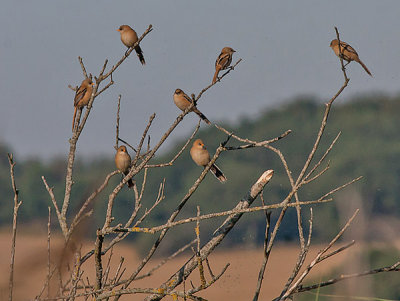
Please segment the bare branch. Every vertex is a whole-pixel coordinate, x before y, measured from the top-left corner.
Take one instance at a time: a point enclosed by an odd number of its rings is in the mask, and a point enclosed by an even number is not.
[[[270,223],[271,212],[266,211],[265,209],[266,219],[265,237],[264,240],[264,254],[263,261],[260,268],[257,282],[256,289],[253,299],[253,301],[257,301],[259,297],[260,292],[266,266],[268,261],[269,255],[267,251],[269,233]],[[264,201],[263,204],[264,206]]]
[[[158,264],[155,266],[148,272],[140,276],[136,277],[136,279],[134,280],[139,280],[152,275],[154,272],[166,263],[180,254],[190,247],[192,245],[197,242],[197,239],[195,239],[193,240],[179,249],[170,256],[163,260]]]
[[[95,246],[95,257],[96,277],[96,290],[100,290],[102,287],[102,281],[103,271],[101,255],[102,251],[102,246],[104,238],[104,237],[101,233],[100,228],[97,232],[97,236]]]
[[[313,261],[309,264],[305,270],[292,286],[285,292],[281,292],[284,293],[277,299],[275,300],[286,300],[287,297],[293,294],[293,293],[299,286],[314,266],[320,262],[320,259],[333,245],[343,234],[350,225],[355,217],[359,211],[358,208],[353,215],[339,232],[324,249],[319,252]]]
[[[313,180],[308,180],[312,174],[322,163],[334,146],[341,134],[341,132],[338,133],[338,134],[332,142],[324,154],[321,158],[304,178],[303,181],[303,183],[307,183],[312,181]],[[323,172],[319,173],[322,174]],[[316,178],[315,176],[314,179]]]
[[[357,278],[365,276],[370,275],[386,272],[400,271],[400,261],[399,261],[394,264],[390,266],[374,269],[359,273],[350,274],[346,275],[341,275],[337,278],[335,278],[316,284],[304,287],[300,285],[293,293],[297,293],[301,292],[308,291],[319,288],[337,283],[346,280],[354,278]]]
[[[137,149],[135,158],[134,159],[132,163],[132,166],[135,166],[140,157],[140,153],[146,136],[151,126],[153,121],[156,116],[156,115],[154,112],[150,117],[147,125],[142,135],[142,137],[139,143],[138,149]]]
[[[196,219],[202,220],[225,216],[240,213],[247,213],[267,210],[272,209],[296,207],[298,205],[295,203],[284,204],[283,202],[281,203],[275,204],[256,207],[240,209],[235,208],[231,210],[221,212],[202,215],[198,217],[192,217],[181,220],[174,222],[166,223],[166,224],[149,228],[141,228],[137,227],[125,228],[118,227],[110,228],[104,233],[107,234],[117,232],[129,232],[133,233],[138,232],[154,234],[154,233],[180,225],[198,221]],[[302,206],[331,202],[333,199],[325,199],[324,200],[308,201],[300,202],[297,204]]]
[[[202,259],[206,258],[225,237],[238,221],[244,213],[236,213],[238,214],[233,214],[227,218],[219,228],[214,232],[213,237],[200,249],[200,255]],[[165,282],[158,288],[169,293],[184,280],[197,266],[197,261],[195,257],[193,257],[181,267],[178,272],[171,276],[168,281]],[[237,204],[236,208],[241,209],[248,208],[253,202],[273,176],[273,170],[269,170],[264,172],[254,185],[251,188],[247,195]],[[153,295],[146,298],[145,300],[159,300],[161,299],[159,295]]]
[[[193,139],[194,137],[197,133],[200,127],[201,119],[199,119],[198,123],[195,129],[192,134],[181,149],[180,150],[168,163],[156,164],[150,165],[146,165],[146,168],[165,167],[168,166],[172,166],[176,159],[180,156],[190,143]]]
[[[121,93],[118,97],[117,111],[116,124],[116,143],[114,148],[117,150],[118,149],[119,133],[119,129],[120,113],[120,107],[121,97]]]
[[[8,159],[10,167],[11,184],[14,194],[13,220],[12,232],[11,253],[10,273],[9,276],[9,300],[12,301],[13,297],[14,274],[15,247],[16,240],[17,224],[18,211],[23,201],[19,201],[19,192],[16,185],[14,173],[14,168],[16,164],[13,159],[13,155],[8,153]]]
[[[42,180],[49,194],[54,207],[56,211],[57,217],[62,231],[64,235],[65,236],[66,236],[68,231],[67,226],[63,218],[62,217],[61,213],[58,208],[54,193],[53,192],[53,188],[50,188],[44,176],[42,176]]]

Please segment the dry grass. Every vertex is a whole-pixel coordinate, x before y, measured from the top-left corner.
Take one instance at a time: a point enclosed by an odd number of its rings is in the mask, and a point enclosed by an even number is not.
[[[227,262],[231,264],[224,276],[213,286],[200,294],[204,298],[211,300],[248,300],[253,296],[259,268],[262,258],[262,249],[255,250],[237,249],[228,251],[216,251],[209,258],[213,273],[217,274]],[[17,239],[14,300],[32,300],[39,292],[45,280],[46,275],[47,249],[45,235],[35,236],[29,234],[18,234]],[[270,257],[261,294],[261,299],[269,299],[277,296],[291,271],[297,258],[298,252],[298,246],[281,244],[276,246]],[[143,287],[155,287],[162,283],[186,261],[191,254],[186,253],[166,264],[152,277],[135,282],[134,286]],[[3,247],[0,251],[0,269],[4,272],[0,274],[0,300],[6,300],[8,295],[8,276],[11,235],[5,232],[0,234],[0,241]],[[111,272],[115,270],[121,256],[125,258],[127,273],[135,269],[136,265],[140,259],[133,246],[126,244],[121,244],[114,251]],[[318,277],[341,263],[349,253],[339,255],[316,268],[310,277]],[[52,254],[54,261],[60,258],[62,247],[62,237],[52,237]],[[93,260],[89,260],[85,265],[85,278],[93,279],[95,273]],[[123,300],[144,300],[142,295],[120,298]],[[311,249],[309,258],[311,258],[319,251],[322,246],[316,246]],[[195,284],[199,283],[199,274],[195,271],[190,278]],[[84,241],[82,251],[88,250],[93,247],[93,243]],[[148,266],[149,268],[158,263],[160,259],[154,258]],[[186,281],[186,287],[190,288],[190,282]]]

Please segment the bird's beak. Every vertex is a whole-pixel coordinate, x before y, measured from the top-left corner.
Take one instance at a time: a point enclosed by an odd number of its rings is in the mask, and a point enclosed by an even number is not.
[[[116,30],[120,32],[121,31],[119,28]]]

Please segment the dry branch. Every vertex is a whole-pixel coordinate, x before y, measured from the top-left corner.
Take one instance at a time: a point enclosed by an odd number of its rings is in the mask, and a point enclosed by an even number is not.
[[[238,214],[233,214],[225,220],[221,226],[215,231],[212,237],[200,250],[200,256],[203,261],[226,236],[239,220],[244,213],[236,213]],[[192,258],[186,263],[173,275],[159,287],[159,290],[170,292],[184,280],[189,276],[192,271],[197,267],[197,260],[193,255]],[[254,185],[251,188],[247,195],[237,204],[236,209],[248,208],[253,202],[273,176],[273,170],[269,170],[264,172]],[[151,300],[153,301],[162,299],[157,294],[144,299],[148,301]]]
[[[349,219],[345,225],[339,232],[330,242],[324,249],[319,252],[318,253],[314,260],[307,266],[305,270],[290,288],[284,290],[279,298],[273,300],[276,301],[283,300],[287,300],[288,297],[292,295],[295,290],[299,287],[304,279],[309,273],[314,266],[320,262],[321,262],[321,258],[334,244],[343,234],[347,229],[350,225],[356,216],[359,211],[358,208],[350,219]]]
[[[16,164],[13,159],[13,155],[8,153],[8,159],[10,167],[11,184],[14,194],[13,218],[12,234],[11,249],[11,260],[10,264],[9,285],[9,300],[12,301],[13,297],[14,275],[15,247],[16,241],[17,223],[18,211],[23,201],[19,201],[19,192],[16,185],[14,173],[14,168]]]

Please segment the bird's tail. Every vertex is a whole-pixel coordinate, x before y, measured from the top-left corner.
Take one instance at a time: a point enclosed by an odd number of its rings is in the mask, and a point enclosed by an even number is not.
[[[220,169],[214,164],[213,164],[210,169],[211,171],[214,175],[221,183],[225,183],[227,180],[227,179]]]
[[[359,59],[357,62],[361,65],[368,74],[372,77],[372,74],[371,73],[365,64]]]
[[[74,130],[75,124],[76,113],[77,111],[77,106],[75,106],[74,111],[73,117],[72,128],[72,132]]]
[[[132,180],[132,178],[127,181],[127,186],[130,188],[134,186],[134,184]],[[127,172],[123,174],[125,175],[123,176],[125,176],[129,173]]]
[[[217,80],[217,79],[220,69],[219,67],[216,67],[216,72],[215,70],[214,76],[212,82],[213,85]]]
[[[129,188],[133,187],[134,184],[133,183],[132,179],[129,179],[127,182],[127,184]]]
[[[140,61],[142,65],[145,65],[146,64],[143,54],[142,50],[139,45],[135,47],[135,50]]]
[[[210,125],[211,123],[204,114],[200,112],[196,107],[193,111],[205,122]]]

